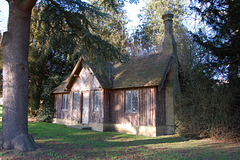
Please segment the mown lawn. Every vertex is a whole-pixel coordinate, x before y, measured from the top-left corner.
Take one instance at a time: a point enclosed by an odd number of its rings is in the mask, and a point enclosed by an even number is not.
[[[68,159],[72,160],[77,159],[210,159],[234,159],[240,159],[240,143],[223,143],[211,141],[207,139],[203,140],[196,140],[175,136],[163,136],[154,138],[152,137],[138,136],[109,132],[103,132],[105,133],[67,128],[63,125],[35,122],[37,123],[29,123],[29,131],[41,148],[35,151],[23,153],[16,151],[12,151],[0,150],[0,159]]]

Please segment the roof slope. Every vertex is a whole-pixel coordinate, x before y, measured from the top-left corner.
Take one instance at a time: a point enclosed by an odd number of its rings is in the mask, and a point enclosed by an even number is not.
[[[51,92],[55,94],[58,93],[68,93],[71,89],[76,77],[78,77],[78,76],[83,68],[89,68],[89,65],[88,65],[83,62],[83,58],[80,58],[78,62],[75,66],[71,74],[57,87]],[[112,76],[112,65],[109,63],[105,63],[104,66],[101,64],[99,64],[93,67],[90,67],[94,75],[98,80],[103,88],[112,88],[112,80],[111,82]]]
[[[157,86],[161,85],[163,80],[164,80],[172,62],[172,56],[163,54],[153,54],[139,57],[135,57],[130,60],[126,63],[118,63],[113,66],[108,63],[103,67],[96,66],[90,67],[93,71],[95,76],[96,76],[103,88],[111,89],[132,88],[138,87]],[[79,74],[82,68],[83,68],[82,59],[80,59],[70,76],[66,80],[61,83],[61,85],[56,88],[53,93],[63,93],[68,91],[71,87],[73,82],[74,82],[75,74]]]
[[[112,88],[113,80],[112,82],[113,76],[112,74],[113,70],[113,65],[111,63],[107,62],[106,63],[102,63],[97,65],[98,66],[90,66],[91,69],[103,88],[111,89]]]
[[[136,57],[133,59],[128,63],[122,64],[118,64],[114,65],[114,75],[113,88],[117,89],[118,88],[124,88],[141,87],[152,86],[156,86],[160,85],[161,82],[164,77],[171,62],[171,57],[170,55],[158,54],[151,54],[153,55],[149,55],[140,57]]]
[[[67,78],[63,81],[62,81],[60,85],[55,88],[52,92],[53,93],[67,93],[69,92],[65,90],[67,83],[69,82],[70,76]]]

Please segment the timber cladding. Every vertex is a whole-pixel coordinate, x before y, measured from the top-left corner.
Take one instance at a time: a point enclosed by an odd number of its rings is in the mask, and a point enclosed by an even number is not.
[[[79,99],[78,108],[74,110],[73,107],[74,92],[69,92],[68,97],[68,110],[62,109],[63,103],[63,94],[55,94],[55,110],[56,108],[55,118],[63,119],[76,120],[80,121],[82,114],[82,105],[83,93],[89,92],[89,114],[89,122],[94,123],[99,123],[122,124],[130,124],[136,126],[157,126],[166,124],[165,99],[165,91],[164,87],[161,91],[158,91],[158,87],[142,87],[144,88],[127,89],[105,90],[99,90],[99,109],[94,111],[94,97],[95,91],[82,91],[78,92],[80,95]],[[126,91],[137,90],[138,92],[138,111],[135,113],[126,113]]]
[[[55,100],[54,98],[55,103],[54,101],[54,107],[56,111],[55,115],[53,116],[56,118],[61,118],[61,114],[62,108],[61,110],[62,102],[62,94],[55,94]]]
[[[55,102],[54,106],[56,110],[55,118],[67,119],[72,120],[71,116],[71,112],[69,111],[72,111],[70,105],[71,107],[71,103],[70,104],[69,102],[71,102],[71,98],[71,94],[64,93],[66,94],[55,94]],[[63,105],[63,97],[64,95],[68,95],[67,99],[68,97],[68,103],[67,105],[68,109],[62,109]]]
[[[84,93],[88,93],[89,97],[87,97],[88,101],[89,108],[88,109],[88,120],[89,122],[98,123],[103,123],[104,121],[103,116],[104,118],[104,101],[105,103],[104,97],[104,93],[106,93],[102,90],[97,90],[99,94],[99,106],[98,110],[94,110],[94,96],[96,91],[81,91],[75,92],[77,91],[61,94],[55,94],[55,99],[54,106],[56,110],[55,116],[53,117],[60,119],[76,120],[80,122],[82,121],[83,107],[83,95]],[[68,101],[67,108],[64,108],[63,110],[63,104],[64,100],[63,99],[64,95],[68,95]],[[73,104],[74,102],[74,93],[78,93],[78,97],[77,106],[75,109]]]
[[[166,91],[166,87],[165,86],[160,90],[162,91],[157,90],[157,102],[156,117],[156,124],[157,126],[166,125],[166,93],[165,95]]]
[[[129,89],[113,90],[111,90],[110,95],[110,102],[109,123],[112,124],[130,124],[136,126],[150,126],[163,125],[166,120],[165,119],[165,118],[164,99],[160,100],[161,97],[164,97],[163,92],[159,92],[157,88],[158,87],[147,87],[143,88],[138,88],[133,90],[138,90],[138,112],[134,113],[126,113],[125,107],[126,105],[126,91],[129,91]],[[162,103],[157,103],[160,102]]]

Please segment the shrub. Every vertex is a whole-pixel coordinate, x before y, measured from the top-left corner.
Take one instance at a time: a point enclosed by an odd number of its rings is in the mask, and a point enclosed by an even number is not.
[[[43,105],[40,107],[39,112],[37,116],[37,121],[44,122],[52,122],[52,121],[54,117],[55,110],[53,104],[51,100],[45,100]]]
[[[38,111],[37,120],[39,121],[48,122],[52,122],[52,120],[54,117],[55,110],[54,107],[54,97],[50,94],[57,85],[62,80],[61,77],[57,76],[52,76],[48,78],[47,82],[48,82],[43,88],[42,98],[42,102],[39,110]]]
[[[228,83],[224,83],[220,84],[215,81],[211,80],[206,74],[200,70],[195,70],[190,74],[186,74],[181,84],[182,91],[182,95],[178,99],[176,110],[176,119],[177,133],[183,136],[198,138],[196,137],[204,138],[208,137],[223,140],[230,140],[239,141],[240,133],[240,129],[239,124],[240,120],[240,116],[239,95],[240,91],[238,87],[232,88],[229,87]]]

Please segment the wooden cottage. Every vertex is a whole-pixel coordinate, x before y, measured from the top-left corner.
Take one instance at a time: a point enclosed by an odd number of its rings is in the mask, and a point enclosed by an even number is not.
[[[106,67],[108,76],[102,74],[93,66],[86,65],[81,57],[70,76],[59,86],[54,90],[56,115],[55,113],[54,123],[70,125],[83,125],[88,126],[97,131],[114,131],[131,134],[151,136],[155,136],[174,133],[174,109],[175,97],[179,90],[177,55],[176,45],[174,39],[172,31],[172,20],[173,16],[170,12],[166,12],[163,16],[165,27],[165,38],[163,44],[163,51],[162,53],[132,58],[128,63],[120,63],[113,65],[108,64]]]

